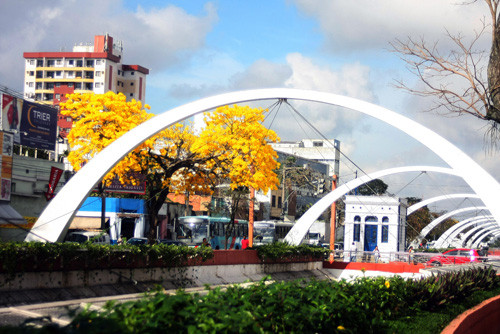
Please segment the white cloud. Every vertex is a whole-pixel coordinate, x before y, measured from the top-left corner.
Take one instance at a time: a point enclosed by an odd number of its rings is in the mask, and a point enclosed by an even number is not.
[[[0,67],[1,83],[17,90],[22,90],[23,73],[24,65],[23,52],[71,50],[73,45],[81,42],[93,44],[94,35],[110,34],[116,41],[123,41],[124,49],[124,62],[130,64],[138,64],[157,72],[190,59],[191,55],[203,47],[205,38],[218,19],[215,7],[210,2],[205,5],[203,16],[193,16],[182,9],[171,5],[148,10],[138,7],[136,11],[130,11],[124,8],[121,0],[102,1],[98,0],[75,1],[57,0],[48,2],[35,0],[25,1],[8,0],[2,2],[0,13],[0,26],[2,33],[0,37],[0,63],[10,65]]]
[[[388,48],[388,42],[398,37],[403,38],[410,36],[416,37],[423,36],[427,39],[434,40],[443,39],[445,28],[452,32],[463,32],[472,38],[472,31],[481,27],[480,19],[489,13],[486,5],[481,1],[468,5],[458,5],[464,1],[454,0],[439,1],[433,0],[386,0],[382,1],[360,0],[353,1],[347,0],[332,1],[312,0],[293,0],[299,9],[307,15],[316,18],[325,37],[325,47],[332,52],[350,52],[359,50]]]

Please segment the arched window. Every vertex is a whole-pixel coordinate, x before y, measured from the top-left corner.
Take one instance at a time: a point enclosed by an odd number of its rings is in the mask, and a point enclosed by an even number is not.
[[[378,222],[378,218],[375,216],[366,216],[365,219],[365,223],[376,223]]]
[[[382,218],[382,223],[389,223],[389,218],[385,216]]]

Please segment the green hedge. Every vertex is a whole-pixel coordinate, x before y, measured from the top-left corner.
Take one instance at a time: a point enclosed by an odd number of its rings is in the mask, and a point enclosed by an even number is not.
[[[140,300],[122,303],[108,302],[100,312],[88,308],[73,319],[70,325],[63,327],[53,325],[34,331],[38,333],[49,329],[54,333],[257,333],[392,333],[396,329],[405,331],[400,321],[407,322],[420,312],[439,312],[446,307],[465,300],[475,292],[490,291],[499,287],[499,279],[493,269],[478,269],[465,271],[417,280],[405,280],[399,277],[388,278],[361,278],[353,282],[309,281],[280,282],[269,284],[264,281],[247,287],[233,286],[224,291],[219,288],[209,289],[207,295],[189,294],[180,289],[175,295],[167,295],[161,292],[152,293]],[[25,332],[23,328],[17,328],[18,333]]]

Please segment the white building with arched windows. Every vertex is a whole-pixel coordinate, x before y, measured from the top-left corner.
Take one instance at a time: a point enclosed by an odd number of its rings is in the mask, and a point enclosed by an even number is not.
[[[375,246],[378,246],[382,260],[389,255],[387,254],[405,250],[406,224],[406,216],[407,204],[405,199],[397,198],[386,196],[353,196],[347,195],[345,201],[344,249],[347,257],[354,253],[354,250],[358,252],[370,252],[374,250]]]

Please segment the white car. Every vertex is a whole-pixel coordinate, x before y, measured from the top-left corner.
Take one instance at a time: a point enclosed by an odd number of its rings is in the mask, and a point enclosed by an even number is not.
[[[108,234],[104,232],[94,231],[79,231],[75,232],[71,232],[66,236],[65,241],[67,242],[71,242],[84,243],[88,241],[98,244],[110,244],[110,238]]]

